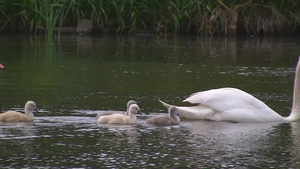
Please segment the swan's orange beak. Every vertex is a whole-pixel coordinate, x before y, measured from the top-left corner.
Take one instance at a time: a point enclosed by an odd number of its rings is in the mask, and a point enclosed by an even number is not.
[[[0,62],[0,69],[4,70],[5,68]]]

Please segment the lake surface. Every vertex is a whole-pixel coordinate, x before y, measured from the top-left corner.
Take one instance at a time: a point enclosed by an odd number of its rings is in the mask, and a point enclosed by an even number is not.
[[[0,61],[7,69],[0,72],[0,104],[1,112],[11,109],[22,111],[27,100],[35,100],[39,111],[35,116],[34,123],[5,124],[0,122],[0,168],[300,168],[300,122],[286,123],[268,123],[264,124],[199,121],[182,120],[179,126],[156,128],[145,125],[145,120],[151,116],[165,115],[167,111],[156,99],[160,99],[175,105],[187,105],[183,100],[194,92],[221,87],[237,87],[257,97],[283,116],[288,116],[291,109],[294,73],[300,50],[300,38],[261,38],[253,37],[231,38],[208,38],[184,36],[180,37],[171,37],[129,36],[121,37],[111,36],[63,37],[50,43],[42,37],[10,36],[0,36]],[[138,116],[138,125],[107,125],[97,124],[94,116],[106,110],[125,110],[127,101],[131,99],[139,101],[143,114]]]

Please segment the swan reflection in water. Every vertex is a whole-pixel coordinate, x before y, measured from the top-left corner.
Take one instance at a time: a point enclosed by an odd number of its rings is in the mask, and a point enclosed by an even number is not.
[[[290,147],[291,151],[291,157],[293,157],[293,163],[291,163],[291,167],[295,168],[299,168],[300,166],[300,135],[300,121],[296,122],[292,122],[290,123],[291,127],[291,135],[293,143],[294,144]]]
[[[195,145],[192,153],[196,153],[199,157],[216,159],[221,163],[231,164],[236,165],[240,163],[251,164],[261,166],[264,162],[271,166],[285,165],[285,167],[289,167],[300,159],[300,152],[298,151],[300,148],[300,132],[295,127],[300,127],[300,122],[286,123],[277,122],[275,123],[241,123],[219,122],[206,121],[192,120],[194,121],[189,120],[184,122],[184,124],[193,136],[189,142],[193,142]]]

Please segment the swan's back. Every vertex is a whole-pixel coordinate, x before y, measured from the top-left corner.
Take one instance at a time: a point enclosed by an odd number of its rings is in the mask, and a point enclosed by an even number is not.
[[[195,93],[191,95],[191,96],[184,100],[185,101],[192,103],[200,104],[208,107],[216,113],[210,119],[216,121],[223,121],[246,122],[266,122],[284,120],[284,118],[282,117],[264,103],[258,99],[251,95],[241,90],[234,88],[221,88],[215,89]]]
[[[254,106],[258,108],[265,108],[267,105],[261,101],[257,99],[251,95],[241,90],[234,88],[220,88],[218,89],[213,89],[205,91],[195,93],[190,96],[186,99],[185,98],[184,102],[188,101],[187,102],[199,104],[203,104],[213,108],[219,110],[219,109],[226,110],[239,107],[243,107],[246,105],[250,106]],[[224,107],[224,104],[226,104],[226,107]]]

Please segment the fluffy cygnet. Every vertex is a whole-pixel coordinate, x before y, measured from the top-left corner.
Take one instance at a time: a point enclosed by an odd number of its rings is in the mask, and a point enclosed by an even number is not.
[[[25,106],[25,114],[19,112],[13,111],[8,111],[1,114],[0,115],[0,121],[3,122],[29,122],[33,121],[34,116],[33,112],[36,111],[37,111],[35,102],[31,101],[28,101]]]
[[[128,111],[128,115],[120,114],[115,114],[103,116],[101,116],[96,120],[100,123],[117,124],[135,124],[137,122],[136,115],[140,110],[139,106],[136,104],[131,104]]]
[[[180,123],[180,119],[177,112],[177,108],[172,106],[171,106],[168,111],[169,112],[169,116],[161,116],[153,117],[147,120],[146,119],[146,124],[150,125],[163,126],[167,126],[178,125]]]
[[[126,112],[121,111],[117,111],[111,110],[100,113],[96,116],[96,120],[97,119],[101,116],[105,116],[115,114],[121,114],[128,115],[129,107],[133,104],[137,104],[137,102],[133,100],[129,100],[131,101],[128,101],[127,105],[127,109]]]

